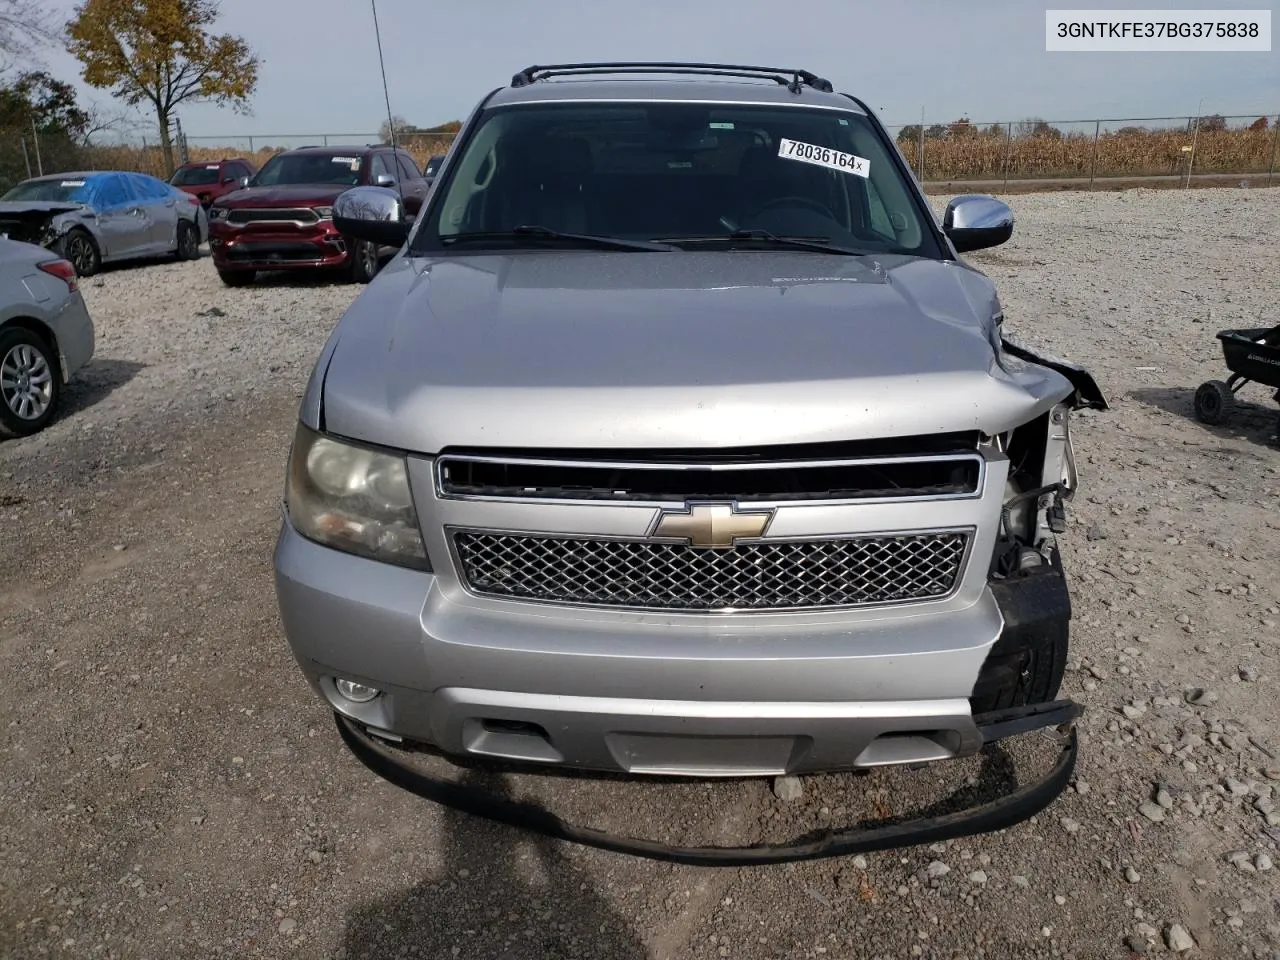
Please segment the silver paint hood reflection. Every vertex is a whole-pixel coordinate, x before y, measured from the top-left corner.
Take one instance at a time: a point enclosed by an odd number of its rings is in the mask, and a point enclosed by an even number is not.
[[[996,353],[998,301],[989,279],[960,263],[887,256],[861,258],[794,252],[692,252],[658,253],[552,251],[393,261],[353,305],[331,337],[332,357],[323,375],[323,428],[339,435],[425,454],[452,447],[585,448],[715,448],[881,438],[978,429],[991,434],[1019,425],[1072,394],[1072,384],[1056,371]]]

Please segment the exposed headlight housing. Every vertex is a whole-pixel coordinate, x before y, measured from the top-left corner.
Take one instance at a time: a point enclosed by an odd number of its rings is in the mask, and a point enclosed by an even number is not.
[[[288,518],[300,535],[326,546],[366,558],[424,571],[431,569],[422,538],[409,483],[405,457],[333,439],[299,424],[289,457],[285,501]]]

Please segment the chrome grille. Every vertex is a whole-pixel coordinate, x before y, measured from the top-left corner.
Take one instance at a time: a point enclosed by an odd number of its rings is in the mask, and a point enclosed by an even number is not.
[[[648,540],[601,539],[468,531],[456,531],[453,541],[463,581],[476,594],[554,603],[699,611],[728,609],[765,610],[842,607],[938,599],[951,593],[960,579],[969,537],[963,532],[863,536],[835,539],[743,542],[728,550],[694,548],[683,544]]]
[[[235,223],[266,222],[287,222],[314,223],[318,221],[318,215],[311,208],[241,208],[228,211],[227,221]]]

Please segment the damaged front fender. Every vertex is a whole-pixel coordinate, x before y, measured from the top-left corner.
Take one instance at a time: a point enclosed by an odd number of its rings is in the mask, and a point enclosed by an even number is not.
[[[1069,361],[1034,350],[1002,331],[1000,335],[1003,353],[1023,361],[1054,370],[1070,382],[1074,390],[1068,401],[1073,409],[1109,410],[1109,404],[1093,376],[1084,368]]]
[[[45,202],[0,202],[0,234],[10,239],[52,248],[59,238],[77,225],[89,230],[97,242],[101,242],[93,221],[92,210],[83,204],[65,204]]]

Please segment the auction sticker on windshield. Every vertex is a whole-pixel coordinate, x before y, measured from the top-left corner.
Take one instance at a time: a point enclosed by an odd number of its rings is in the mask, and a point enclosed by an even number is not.
[[[865,178],[869,177],[869,160],[829,148],[783,138],[779,143],[778,157],[809,163],[843,172],[856,174]]]

